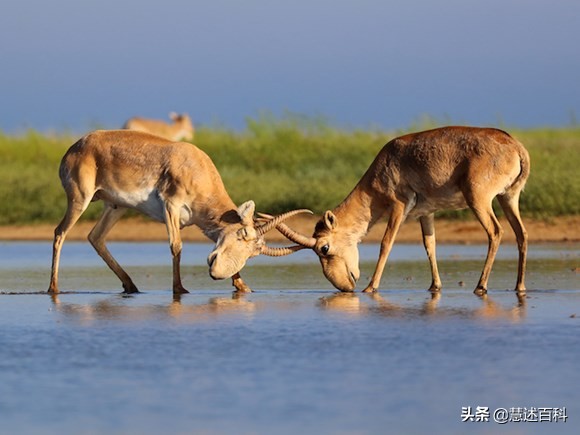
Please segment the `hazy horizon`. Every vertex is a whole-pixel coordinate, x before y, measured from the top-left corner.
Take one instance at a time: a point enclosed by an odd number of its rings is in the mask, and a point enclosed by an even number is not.
[[[324,116],[331,124],[346,128],[402,128],[427,115],[438,120],[479,125],[503,125],[517,127],[562,126],[573,124],[580,113],[580,58],[578,49],[580,2],[535,0],[441,1],[364,0],[337,2],[322,0],[287,2],[272,0],[193,2],[182,0],[143,3],[132,0],[75,2],[71,0],[25,0],[4,5],[0,20],[0,98],[0,129],[9,132],[25,129],[83,131],[95,127],[118,128],[132,115],[166,119],[169,111],[188,112],[196,125],[220,125],[237,130],[243,127],[247,117],[255,118],[263,111],[279,117],[287,111],[308,116]]]

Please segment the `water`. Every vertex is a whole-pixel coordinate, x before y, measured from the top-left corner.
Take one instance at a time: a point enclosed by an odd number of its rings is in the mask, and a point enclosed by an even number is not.
[[[193,292],[175,300],[171,293],[170,253],[166,244],[112,244],[112,250],[144,293],[133,296],[120,296],[120,283],[85,242],[64,244],[60,285],[65,293],[53,298],[40,293],[47,288],[51,248],[49,243],[2,243],[0,251],[0,433],[39,434],[191,434],[311,434],[456,433],[577,433],[580,414],[578,362],[580,355],[580,290],[577,272],[580,250],[576,245],[533,245],[530,254],[527,298],[520,302],[511,290],[515,282],[516,249],[503,244],[491,278],[488,298],[478,298],[472,294],[486,252],[483,246],[440,245],[438,252],[444,288],[441,298],[434,299],[424,290],[430,284],[429,267],[421,246],[396,245],[384,278],[380,295],[337,295],[323,276],[314,254],[304,251],[290,257],[251,259],[242,276],[255,292],[239,299],[232,295],[229,281],[211,281],[204,264],[209,245],[186,244],[183,259],[184,284]],[[531,407],[567,408],[568,422],[521,423],[461,422],[462,406],[498,408]],[[371,275],[379,247],[365,244],[361,250],[362,281]]]

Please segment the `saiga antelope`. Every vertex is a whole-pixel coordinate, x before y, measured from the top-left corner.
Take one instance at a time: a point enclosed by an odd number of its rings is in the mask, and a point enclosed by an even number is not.
[[[383,217],[387,216],[387,227],[381,243],[377,265],[365,292],[373,292],[378,289],[383,271],[400,225],[408,217],[419,218],[424,244],[430,264],[432,276],[430,291],[438,292],[442,286],[436,262],[435,247],[434,212],[446,209],[470,208],[486,231],[489,242],[487,255],[475,294],[486,294],[490,273],[503,231],[492,209],[492,199],[497,198],[516,236],[519,252],[517,281],[515,291],[525,293],[524,280],[527,250],[527,234],[519,214],[519,197],[530,172],[530,161],[528,153],[521,143],[505,132],[497,129],[466,127],[445,127],[403,136],[392,140],[385,145],[351,193],[334,210],[325,212],[323,218],[316,224],[313,237],[306,237],[292,230],[284,224],[278,225],[278,229],[291,240],[315,251],[319,258],[325,275],[335,287],[342,291],[353,291],[360,275],[357,245],[370,227]]]
[[[205,235],[217,244],[208,257],[209,275],[216,280],[231,277],[238,291],[251,291],[238,274],[248,258],[261,254],[276,256],[287,255],[303,247],[269,248],[264,241],[264,234],[288,217],[309,210],[297,210],[285,213],[260,225],[254,223],[255,204],[249,200],[237,208],[227,193],[220,176],[211,159],[202,151],[190,143],[173,142],[147,133],[126,130],[94,131],[73,144],[61,160],[59,175],[67,197],[68,204],[65,216],[55,230],[49,293],[58,293],[58,272],[61,249],[67,233],[92,201],[103,200],[104,212],[88,236],[91,244],[122,283],[125,294],[139,291],[132,280],[111,255],[105,244],[106,235],[128,209],[135,209],[156,220],[166,224],[173,261],[173,290],[174,294],[187,293],[181,282],[180,263],[182,247],[180,228],[194,224],[201,228]]]
[[[153,134],[167,139],[173,141],[185,140],[189,141],[193,140],[194,132],[194,128],[190,117],[186,114],[179,114],[172,112],[168,115],[173,122],[174,123],[169,123],[159,120],[136,117],[129,119],[122,128]]]

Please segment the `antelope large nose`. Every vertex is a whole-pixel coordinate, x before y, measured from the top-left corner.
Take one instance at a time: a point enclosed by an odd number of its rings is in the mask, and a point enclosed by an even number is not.
[[[351,271],[350,273],[350,277],[351,281],[352,282],[355,287],[358,280],[359,277],[357,276]]]
[[[216,252],[212,252],[208,257],[207,262],[208,262],[209,270],[209,274],[212,279],[217,280],[219,279],[214,274],[213,266],[216,260],[218,255]]]
[[[211,270],[214,263],[217,257],[217,252],[213,252],[211,253],[210,253],[207,259],[207,262],[210,269],[210,276],[211,274]]]

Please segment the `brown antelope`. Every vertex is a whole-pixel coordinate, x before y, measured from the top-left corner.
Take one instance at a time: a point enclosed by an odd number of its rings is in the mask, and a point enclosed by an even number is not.
[[[289,239],[315,251],[319,258],[325,275],[337,289],[344,291],[353,291],[360,274],[359,270],[357,245],[371,226],[384,216],[388,217],[386,230],[381,243],[379,259],[370,282],[364,291],[373,292],[378,289],[383,271],[400,225],[408,217],[419,218],[425,247],[430,264],[432,276],[430,291],[439,292],[442,286],[437,267],[435,249],[434,212],[445,209],[457,209],[470,207],[488,235],[489,245],[482,273],[475,290],[476,295],[486,293],[490,273],[503,231],[492,209],[492,199],[497,198],[516,236],[519,254],[517,283],[515,289],[519,293],[525,293],[524,279],[527,250],[527,234],[519,214],[519,197],[530,172],[530,161],[528,153],[522,144],[503,131],[495,129],[467,127],[447,127],[403,136],[392,140],[385,145],[351,193],[334,210],[325,212],[323,218],[316,224],[313,237],[306,237],[292,230],[283,223],[277,228]]]
[[[167,139],[173,141],[185,140],[189,141],[193,140],[194,132],[194,128],[190,118],[187,114],[178,114],[171,112],[169,116],[173,123],[169,123],[159,120],[136,117],[129,119],[122,128],[153,134]]]
[[[135,209],[156,220],[166,224],[173,261],[173,290],[174,294],[187,293],[181,282],[180,263],[182,247],[180,228],[194,224],[201,228],[205,235],[217,244],[208,257],[209,275],[216,280],[231,277],[238,291],[251,291],[238,274],[248,258],[261,254],[276,256],[287,255],[303,247],[299,246],[280,248],[266,247],[263,235],[288,217],[309,210],[297,210],[285,213],[259,225],[254,224],[254,202],[249,200],[237,208],[226,191],[221,178],[211,159],[202,151],[190,143],[173,142],[150,134],[126,130],[92,132],[75,143],[65,154],[60,165],[59,175],[67,197],[68,204],[65,216],[55,230],[51,275],[49,293],[58,293],[58,273],[60,252],[67,233],[92,201],[103,200],[104,212],[88,236],[89,241],[110,268],[121,280],[125,293],[139,292],[132,280],[111,255],[105,244],[105,236],[128,209]]]

